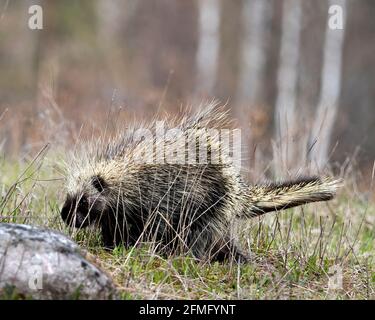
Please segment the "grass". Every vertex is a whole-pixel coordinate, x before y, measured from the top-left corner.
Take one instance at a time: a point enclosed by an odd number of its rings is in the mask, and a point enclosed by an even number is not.
[[[55,159],[45,155],[44,149],[36,158],[22,162],[12,162],[4,159],[0,160],[0,222],[26,223],[54,229],[70,235],[85,249],[97,257],[97,262],[114,280],[119,289],[122,299],[324,299],[375,299],[375,271],[374,267],[375,239],[375,205],[367,201],[359,194],[354,193],[349,180],[338,197],[329,203],[313,204],[254,219],[245,223],[241,222],[236,227],[239,238],[243,246],[253,257],[251,263],[240,265],[231,262],[224,264],[199,262],[190,257],[183,256],[164,258],[152,253],[147,246],[127,250],[119,246],[111,252],[103,250],[100,245],[100,235],[91,229],[73,233],[64,226],[60,219],[59,209],[63,201],[62,184],[54,167]]]

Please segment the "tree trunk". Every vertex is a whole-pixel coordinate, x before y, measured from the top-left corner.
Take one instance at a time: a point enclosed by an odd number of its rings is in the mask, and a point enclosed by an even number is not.
[[[345,28],[341,30],[337,29],[331,29],[328,23],[327,23],[324,47],[324,54],[322,70],[322,79],[320,93],[320,100],[313,125],[311,143],[314,147],[312,154],[312,159],[318,170],[320,170],[327,164],[328,160],[331,137],[338,107],[338,100],[341,89],[341,73],[342,49],[344,40]],[[336,4],[342,7],[343,13],[343,25],[345,25],[345,18],[346,0],[330,0],[329,6]],[[328,19],[331,19],[329,14]]]
[[[296,104],[297,69],[299,56],[299,49],[301,22],[301,4],[299,0],[285,0],[283,6],[281,44],[279,68],[277,81],[278,85],[278,91],[275,108],[276,142],[274,146],[275,173],[279,175],[292,167],[297,156],[297,147],[294,141],[297,129]]]
[[[244,6],[242,19],[244,26],[242,53],[241,76],[238,90],[237,99],[240,103],[245,103],[248,105],[254,105],[258,103],[262,100],[262,81],[266,60],[265,48],[264,45],[268,26],[272,17],[272,8],[271,3],[267,0],[255,0],[251,1],[247,1]]]
[[[218,63],[219,38],[220,16],[220,2],[216,0],[199,1],[199,41],[196,59],[197,63],[197,69],[198,73],[197,86],[196,90],[197,94],[211,95],[213,92],[213,88],[215,83]]]

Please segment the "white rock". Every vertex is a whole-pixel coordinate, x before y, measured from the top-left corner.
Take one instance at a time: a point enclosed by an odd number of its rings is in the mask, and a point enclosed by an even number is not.
[[[60,233],[53,231],[25,225],[0,223],[0,295],[7,297],[12,292],[20,297],[38,299],[110,299],[116,297],[116,290],[111,279],[97,267],[86,259],[85,255],[78,245]]]

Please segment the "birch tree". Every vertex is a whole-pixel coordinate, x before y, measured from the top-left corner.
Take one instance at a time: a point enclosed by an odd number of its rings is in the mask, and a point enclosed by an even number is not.
[[[219,43],[220,9],[220,2],[216,0],[206,0],[198,2],[199,6],[199,40],[197,54],[196,58],[197,62],[198,77],[197,82],[197,92],[199,93],[212,94],[217,72]]]
[[[301,23],[301,5],[300,0],[285,0],[283,4],[282,29],[279,69],[277,79],[277,86],[278,90],[275,107],[276,141],[280,141],[274,145],[274,157],[276,174],[279,174],[292,166],[295,158],[297,156],[295,144],[293,140],[297,128],[296,113],[296,96],[297,70],[299,54],[300,33]]]
[[[246,147],[248,155],[245,158],[244,163],[250,170],[249,174],[261,172],[264,164],[262,152],[262,148],[256,148],[255,146],[262,137],[258,134],[259,131],[258,124],[251,115],[259,114],[264,111],[260,105],[264,96],[263,83],[266,64],[266,46],[269,36],[269,27],[272,17],[272,3],[268,0],[251,0],[244,3],[241,17],[243,29],[241,52],[240,58],[241,64],[236,98],[238,105],[236,109],[235,115],[241,124],[242,130],[246,138]]]
[[[270,1],[266,0],[253,0],[251,1],[246,1],[244,6],[242,19],[244,26],[244,36],[242,49],[241,78],[237,95],[237,100],[248,105],[253,105],[257,103],[260,98],[262,85],[261,81],[265,66],[266,60],[265,48],[264,45],[267,31],[272,15],[272,7]]]
[[[321,74],[321,79],[320,100],[313,125],[311,143],[315,145],[312,154],[312,158],[319,171],[327,164],[329,155],[329,149],[331,141],[331,136],[338,108],[338,101],[341,89],[341,74],[343,46],[345,31],[345,20],[346,0],[329,0],[329,11],[324,46],[324,51],[323,64]]]

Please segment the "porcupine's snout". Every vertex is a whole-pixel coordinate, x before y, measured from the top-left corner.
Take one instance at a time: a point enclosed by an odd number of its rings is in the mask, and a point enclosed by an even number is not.
[[[64,222],[69,226],[77,228],[84,228],[97,221],[99,217],[103,210],[102,209],[99,201],[90,201],[89,197],[85,195],[76,196],[72,196],[68,195],[61,211],[61,216]]]

